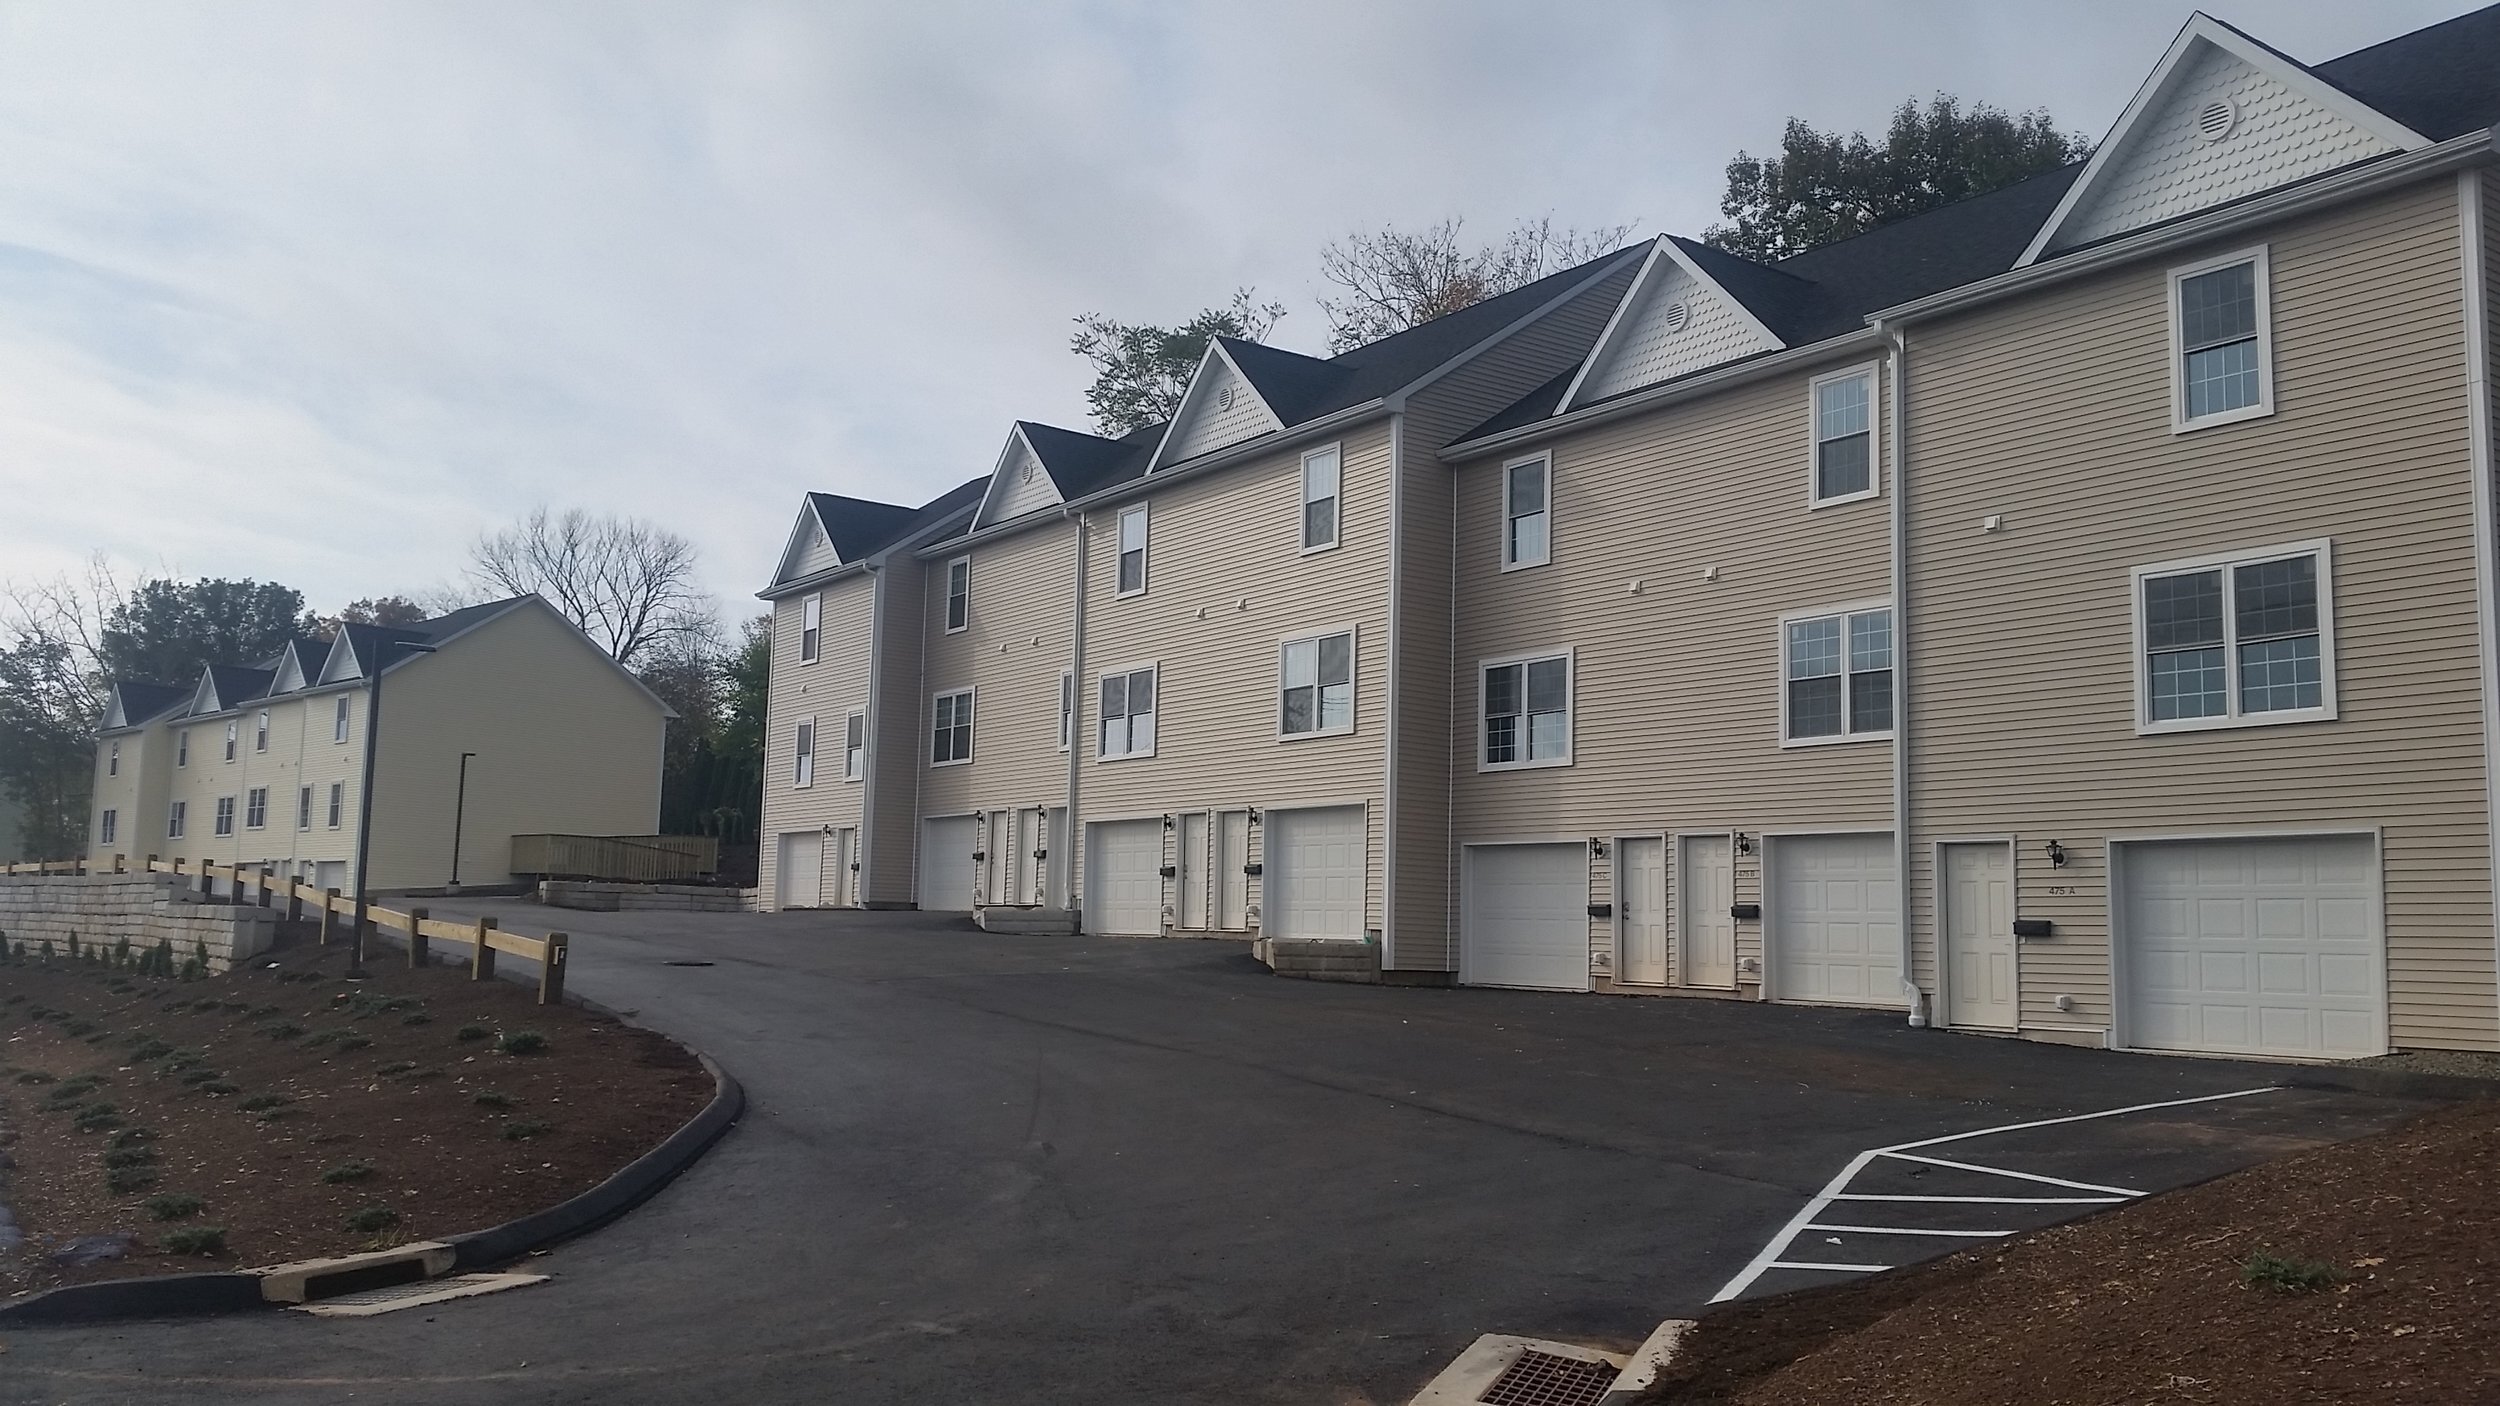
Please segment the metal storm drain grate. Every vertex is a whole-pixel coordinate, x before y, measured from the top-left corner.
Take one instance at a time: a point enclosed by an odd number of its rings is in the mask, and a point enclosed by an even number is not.
[[[1484,1406],[1598,1406],[1620,1375],[1617,1368],[1607,1362],[1582,1360],[1526,1348],[1477,1399]]]
[[[424,1306],[546,1282],[549,1276],[511,1273],[485,1273],[464,1275],[397,1285],[333,1297],[294,1306],[295,1310],[320,1316],[364,1317]]]

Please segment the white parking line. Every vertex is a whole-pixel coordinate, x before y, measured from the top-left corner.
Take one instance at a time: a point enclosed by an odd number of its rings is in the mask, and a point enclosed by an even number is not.
[[[2004,1197],[1925,1195],[1867,1194],[1837,1194],[1830,1199],[1842,1201],[1909,1203],[2018,1204],[2101,1204],[2133,1199],[2128,1196],[2055,1197]]]
[[[1914,1236],[1968,1238],[2000,1238],[2014,1234],[2009,1230],[1969,1230],[1862,1226],[1822,1224],[1805,1225],[1802,1230],[1897,1236]]]
[[[1886,1271],[1893,1267],[1888,1265],[1774,1261],[1767,1268],[1779,1269],[1812,1270],[1832,1272],[1859,1272],[1870,1273]]]
[[[2220,1094],[2127,1106],[2085,1114],[2030,1121],[1870,1149],[1858,1153],[1782,1229],[1755,1258],[1711,1299],[1712,1304],[1729,1301],[1743,1293],[1764,1273],[1775,1267],[1800,1268],[1812,1266],[1782,1262],[1779,1257],[1793,1239],[1836,1201],[1878,1199],[1846,1196],[1841,1190],[1877,1157],[1922,1149],[1992,1135],[2108,1118],[2134,1113],[2235,1099],[2275,1091],[2275,1085]],[[1851,1267],[1834,1272],[1877,1272],[1865,1267]],[[1909,1199],[1942,1200],[1950,1198],[1902,1198]]]
[[[1998,1176],[2087,1191],[2107,1192],[2126,1197],[2142,1196],[2146,1193],[2135,1189],[2076,1181],[2033,1173],[1916,1155],[1904,1152],[1889,1152],[1882,1155],[1892,1159],[1908,1161],[1969,1172]]]

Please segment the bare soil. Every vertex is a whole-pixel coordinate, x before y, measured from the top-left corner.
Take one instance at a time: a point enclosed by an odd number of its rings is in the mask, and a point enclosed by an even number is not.
[[[1680,1358],[1645,1401],[1736,1406],[2006,1406],[2092,1406],[2362,1403],[2381,1406],[2500,1401],[2500,1102],[2455,1105],[2378,1136],[2315,1150],[2022,1238],[1862,1281],[1733,1306],[1704,1318]],[[2251,1282],[2260,1255],[2284,1262],[2293,1284]]]
[[[403,952],[385,949],[368,961],[366,980],[345,981],[342,948],[284,947],[242,971],[191,981],[138,976],[65,961],[0,965],[0,1197],[24,1230],[24,1246],[0,1256],[0,1296],[100,1278],[272,1264],[481,1229],[550,1206],[592,1187],[669,1135],[708,1102],[713,1084],[692,1054],[669,1040],[575,1006],[538,1006],[533,990],[443,966],[410,971]],[[130,1235],[125,1256],[82,1267],[54,1263],[53,1253],[78,1236]],[[181,1255],[161,1247],[166,1234],[203,1225],[224,1228],[223,1252]],[[199,1198],[198,1210],[160,1220],[149,1199],[173,1193]],[[502,1037],[526,1031],[544,1040],[534,1053],[509,1052]],[[125,1190],[110,1185],[118,1162]]]

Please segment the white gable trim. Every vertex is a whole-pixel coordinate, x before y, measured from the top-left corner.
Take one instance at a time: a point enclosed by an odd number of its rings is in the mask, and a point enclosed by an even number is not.
[[[194,690],[190,705],[185,711],[190,715],[198,716],[218,713],[225,710],[216,688],[213,667],[204,667],[201,676]]]
[[[833,542],[829,527],[823,521],[812,496],[804,496],[802,507],[787,541],[773,582],[775,586],[824,568],[807,569],[803,565],[806,556],[819,536],[835,564],[845,564]]]
[[[1017,470],[1021,460],[1028,459],[1039,475],[1050,498],[1049,506],[1061,506],[1065,501],[1049,471],[1019,423],[1013,426],[971,524],[971,530],[976,532],[1001,520],[993,510],[1015,495]]]
[[[1267,422],[1265,428],[1257,433],[1271,433],[1284,428],[1281,418],[1267,403],[1250,380],[1223,350],[1220,340],[1210,336],[1206,352],[1191,378],[1190,384],[1149,461],[1149,474],[1166,467],[1166,454],[1183,435],[1184,428],[1191,426],[1207,391],[1209,366],[1219,360],[1251,397]]]
[[[1610,363],[1631,328],[1631,323],[1661,265],[1672,265],[1724,303],[1743,327],[1763,341],[1765,350],[1784,350],[1787,346],[1741,302],[1674,245],[1672,239],[1664,235],[1656,238],[1638,273],[1618,303],[1611,317],[1555,408],[1556,415],[1574,408],[1582,391],[1598,371]]]
[[[2192,16],[2099,145],[2081,173],[2015,264],[2018,269],[2041,259],[2073,216],[2104,183],[2104,174],[2115,166],[2146,115],[2158,105],[2181,69],[2193,59],[2200,45],[2220,49],[2303,97],[2389,143],[2402,153],[2429,147],[2430,140],[2200,11]]]
[[[364,673],[362,664],[353,647],[348,629],[342,626],[335,637],[320,672],[318,683],[328,684],[361,679]]]
[[[300,691],[306,687],[308,681],[303,670],[296,645],[291,642],[283,652],[269,691],[271,697]]]
[[[120,692],[117,688],[113,694],[103,723],[98,731],[107,731],[125,728],[130,725]]]

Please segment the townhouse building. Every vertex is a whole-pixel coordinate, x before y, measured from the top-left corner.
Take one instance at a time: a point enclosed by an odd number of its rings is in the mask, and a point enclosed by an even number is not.
[[[271,657],[243,664],[209,664],[190,686],[115,680],[99,734],[88,862],[98,868],[154,857],[272,867],[278,874],[352,892],[376,676],[387,671],[379,751],[374,753],[370,890],[508,882],[514,834],[649,835],[657,826],[666,705],[539,596],[530,595],[474,606],[406,627],[343,625],[331,639],[297,638]]]
[[[784,906],[869,902],[1065,913],[1095,933],[1257,935],[1268,954],[1330,941],[1384,979],[1878,1007],[1951,1029],[2120,1047],[2307,1058],[2500,1045],[2494,894],[2494,262],[2500,262],[2500,7],[2309,66],[2210,16],[2191,17],[2089,161],[1766,266],[1669,235],[1326,362],[1231,340],[1212,346],[1172,423],[1116,442],[1019,425],[993,473],[920,510],[828,500],[859,547],[837,566],[779,572],[768,826],[819,852],[796,750],[828,687],[891,778],[869,792],[864,881],[777,888]],[[786,665],[777,640],[831,610],[849,579],[897,598],[832,659]]]

